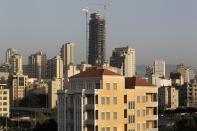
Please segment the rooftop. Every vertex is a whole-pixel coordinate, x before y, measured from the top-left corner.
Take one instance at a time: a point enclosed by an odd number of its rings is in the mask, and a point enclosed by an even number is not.
[[[71,78],[75,78],[88,77],[97,77],[105,75],[120,76],[120,74],[118,74],[109,70],[108,69],[95,67],[96,68],[92,68],[90,69],[85,71],[71,77]]]
[[[125,79],[125,89],[129,89],[133,88],[137,86],[154,86],[145,80],[137,77],[128,77],[126,78]]]

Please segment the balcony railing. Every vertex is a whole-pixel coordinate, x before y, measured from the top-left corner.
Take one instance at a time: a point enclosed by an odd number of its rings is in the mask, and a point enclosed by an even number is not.
[[[84,106],[84,110],[94,110],[94,104],[87,104]]]
[[[150,120],[158,120],[158,115],[150,115],[145,117],[147,118],[145,119]]]
[[[85,120],[85,124],[88,125],[94,125],[94,120],[92,119],[87,119],[89,120]]]
[[[158,128],[150,128],[152,129],[147,129],[147,131],[158,131]]]
[[[158,107],[158,102],[151,101],[147,101],[149,102],[146,102],[146,107]]]

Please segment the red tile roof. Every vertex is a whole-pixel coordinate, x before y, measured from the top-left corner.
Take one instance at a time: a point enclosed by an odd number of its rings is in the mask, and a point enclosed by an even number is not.
[[[111,75],[120,76],[120,74],[113,72],[107,69],[101,68],[96,67],[96,68],[89,69],[85,71],[71,77],[72,78],[88,77],[97,77],[105,75]]]
[[[153,85],[146,81],[146,80],[138,78],[139,77],[129,77],[125,78],[125,88],[128,89],[133,88],[137,86],[153,86]]]

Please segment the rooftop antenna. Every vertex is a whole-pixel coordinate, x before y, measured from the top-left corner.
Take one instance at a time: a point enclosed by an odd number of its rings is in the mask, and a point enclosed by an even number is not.
[[[86,7],[81,10],[84,12],[85,12],[86,22],[86,62],[88,65],[88,58],[89,52],[89,48],[88,43],[89,45],[88,40],[88,17],[89,11],[88,7]]]

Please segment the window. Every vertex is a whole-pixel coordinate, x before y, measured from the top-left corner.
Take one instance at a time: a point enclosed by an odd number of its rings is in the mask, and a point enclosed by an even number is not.
[[[117,90],[117,83],[113,83],[113,89],[116,90]]]
[[[3,111],[7,111],[7,108],[3,108]]]
[[[116,106],[117,102],[117,97],[113,97],[113,104],[115,104]]]
[[[128,109],[134,109],[135,107],[135,102],[133,101],[129,101],[128,105]]]
[[[117,112],[114,112],[113,115],[114,120],[117,120]]]
[[[110,112],[106,112],[106,120],[110,120]]]
[[[140,124],[137,124],[137,131],[140,131]]]
[[[126,105],[127,101],[127,95],[124,95],[124,102]]]
[[[96,95],[95,98],[95,104],[98,104],[98,95]]]
[[[140,103],[140,96],[137,96],[137,103]]]
[[[101,112],[101,120],[105,120],[105,112]]]
[[[149,109],[147,107],[146,114],[148,117],[149,115]]]
[[[146,128],[146,123],[142,123],[144,124],[141,126],[143,126],[143,130],[147,129]]]
[[[101,131],[105,131],[105,128],[103,127],[102,126]]]
[[[138,109],[137,112],[137,116],[140,117],[140,109]]]
[[[101,104],[104,105],[105,103],[105,97],[101,97]]]
[[[106,127],[106,131],[110,131],[110,127]]]
[[[110,88],[110,83],[106,83],[106,89],[109,90]]]
[[[117,131],[117,127],[115,127],[114,126],[113,131]]]
[[[7,102],[3,102],[3,105],[7,105]]]
[[[100,83],[96,83],[96,89],[100,89]]]
[[[131,123],[135,123],[135,116],[133,115],[129,115],[128,118],[128,123],[130,124]]]
[[[146,101],[146,96],[142,96],[142,102],[145,103]]]
[[[3,97],[3,100],[7,100],[7,97]]]
[[[124,118],[127,118],[127,110],[124,110]]]
[[[110,97],[106,97],[106,104],[109,105],[110,103]]]
[[[146,115],[146,109],[143,109],[142,113],[144,118]]]

